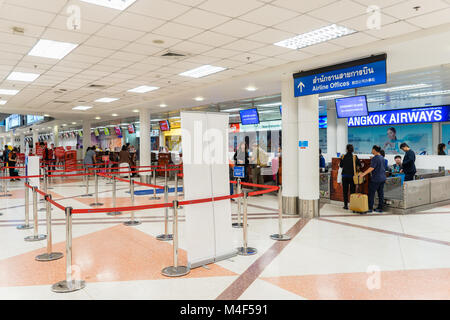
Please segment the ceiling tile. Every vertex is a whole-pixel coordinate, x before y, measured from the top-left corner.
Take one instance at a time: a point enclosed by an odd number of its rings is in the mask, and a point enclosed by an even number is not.
[[[337,23],[344,20],[347,20],[353,17],[366,13],[367,7],[356,3],[349,0],[340,0],[332,3],[328,5],[314,10],[308,13],[310,15],[319,19],[322,19],[331,23]]]
[[[299,61],[310,58],[316,55],[302,51],[296,50],[291,50],[291,52],[279,55],[276,57],[284,60],[295,61]]]
[[[437,26],[442,24],[446,24],[450,22],[450,8],[442,10],[441,10],[431,13],[412,18],[411,18],[406,21],[413,25],[422,28],[429,28]]]
[[[152,17],[167,20],[171,20],[189,10],[191,7],[164,0],[153,0],[149,1],[145,0],[143,1],[137,1],[130,7],[126,10],[129,12],[146,15]]]
[[[315,55],[320,55],[329,53],[341,50],[343,49],[343,47],[329,42],[326,42],[322,43],[311,46],[304,48],[304,51]]]
[[[201,4],[199,8],[231,17],[237,17],[242,15],[263,5],[263,3],[255,0],[244,0],[246,1],[238,0],[225,0],[227,1],[219,0],[208,0]]]
[[[271,26],[293,18],[300,14],[294,11],[276,7],[271,5],[266,5],[256,9],[244,15],[239,17],[242,20],[258,24],[267,26]]]
[[[333,40],[329,42],[346,48],[354,47],[370,43],[376,41],[378,41],[378,38],[376,38],[361,32],[360,32],[353,34],[342,37],[338,39]]]
[[[390,7],[384,8],[383,12],[394,17],[402,20],[418,16],[435,11],[447,8],[450,6],[450,3],[440,0],[409,0]],[[420,10],[415,10],[414,7],[420,7]]]
[[[38,26],[46,26],[52,21],[56,14],[33,9],[23,7],[15,6],[7,4],[3,4],[3,5],[0,11],[0,19],[5,19],[19,22],[32,24]]]
[[[96,33],[97,36],[131,42],[143,36],[145,33],[141,31],[133,30],[121,27],[111,26],[109,25],[104,27]]]
[[[279,55],[292,52],[292,49],[271,45],[270,45],[268,46],[267,46],[252,50],[252,52],[257,54],[269,57],[275,57]]]
[[[307,0],[294,0],[296,1],[288,0],[277,0],[273,2],[272,1],[272,5],[292,10],[294,10],[300,13],[305,13],[313,10],[327,5],[337,0],[313,0],[315,1]]]
[[[255,33],[264,29],[264,26],[259,25],[252,23],[247,22],[240,20],[235,19],[218,26],[211,31],[214,31],[232,36],[239,37],[245,37],[251,34]]]
[[[400,21],[399,22],[393,23],[385,26],[379,30],[368,30],[366,33],[380,39],[385,39],[395,37],[401,35],[419,30],[421,29],[406,22]]]
[[[130,12],[124,12],[110,23],[111,25],[119,27],[123,27],[129,29],[147,32],[151,32],[151,31],[165,23],[167,21],[159,19],[138,14],[128,13]]]
[[[265,43],[270,44],[272,44],[295,36],[296,34],[283,31],[271,28],[266,28],[266,29],[246,37],[246,39]]]
[[[156,54],[162,51],[162,49],[158,47],[146,44],[140,44],[136,42],[129,44],[122,48],[121,47],[121,51],[128,52],[145,55],[147,56]]]
[[[203,30],[198,28],[191,27],[177,23],[169,22],[154,30],[153,33],[165,36],[167,36],[180,39],[187,39],[196,35],[202,32],[203,32]]]
[[[356,17],[340,22],[339,25],[352,29],[356,31],[364,31],[369,29],[370,27],[371,29],[375,28],[370,25],[368,25],[368,17],[370,17],[366,14]],[[398,20],[382,13],[380,17],[380,26],[382,27],[388,24],[390,24],[398,21]]]
[[[213,47],[188,41],[184,41],[182,42],[177,44],[171,47],[169,50],[179,51],[183,53],[191,54],[200,54],[210,50],[214,48]]]
[[[216,14],[212,12],[207,11],[194,8],[190,10],[182,15],[176,18],[175,21],[182,24],[200,28],[205,29],[210,29],[218,25],[230,20],[230,18],[225,16]]]
[[[325,21],[312,17],[308,15],[304,15],[297,17],[288,21],[284,22],[274,26],[274,28],[293,33],[297,34],[301,34],[329,25],[329,23]]]
[[[209,31],[205,31],[205,32],[191,38],[190,41],[197,42],[203,44],[214,46],[216,47],[224,45],[233,41],[237,40],[237,38],[221,34],[214,32]]]
[[[239,51],[225,49],[217,48],[210,51],[204,53],[204,55],[209,56],[220,58],[228,58],[232,56],[234,56],[240,53]]]
[[[90,35],[95,33],[101,29],[105,24],[103,23],[96,22],[90,21],[86,19],[81,19],[80,24],[75,31],[81,33]],[[70,21],[68,23],[68,16],[62,15],[57,15],[56,17],[49,26],[49,27],[53,28],[67,31],[68,29],[68,24]]]
[[[118,50],[130,43],[127,41],[116,40],[112,41],[111,39],[103,37],[97,36],[91,36],[84,44],[90,46],[102,48],[114,50]]]

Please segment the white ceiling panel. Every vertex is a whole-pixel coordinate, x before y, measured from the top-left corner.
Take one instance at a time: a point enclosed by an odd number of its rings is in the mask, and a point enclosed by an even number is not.
[[[234,19],[219,26],[211,30],[213,31],[236,37],[245,37],[251,34],[253,34],[262,30],[266,27],[252,23],[251,23],[240,20]]]
[[[237,38],[226,35],[221,34],[214,32],[208,31],[206,31],[202,33],[195,36],[188,40],[195,42],[212,46],[218,47],[229,43],[233,41],[237,40]]]
[[[357,31],[363,31],[375,28],[377,26],[373,26],[371,20],[367,19],[370,17],[366,14],[356,17],[343,21],[342,21],[338,24],[354,30]],[[380,27],[384,27],[384,26],[398,21],[398,20],[392,17],[385,14],[381,13],[380,18]]]
[[[182,41],[182,40],[175,38],[170,37],[152,33],[149,33],[144,36],[136,41],[137,43],[148,44],[164,49],[168,48]],[[155,43],[155,41],[160,41],[161,39],[164,43]]]
[[[282,30],[288,32],[299,34],[305,33],[319,28],[330,24],[325,21],[312,17],[308,15],[303,15],[298,17],[297,17],[288,21],[275,25],[274,28]]]
[[[415,31],[419,30],[420,28],[414,26],[406,22],[400,21],[398,22],[387,25],[383,27],[379,30],[368,30],[367,32],[368,34],[381,39],[386,39],[401,35]]]
[[[288,0],[277,0],[272,2],[272,5],[278,6],[284,8],[297,11],[297,12],[301,13],[305,13],[321,7],[323,7],[336,1],[337,0],[313,0],[315,1],[307,0],[294,0],[296,1]]]
[[[354,34],[348,35],[331,41],[329,42],[346,48],[354,47],[370,43],[378,40],[377,38],[361,32],[359,32]],[[305,48],[306,50],[309,48]]]
[[[144,0],[139,0],[126,10],[129,12],[146,15],[152,17],[167,20],[171,20],[189,10],[191,7],[164,0],[150,0],[152,1]]]
[[[293,18],[299,15],[299,13],[294,11],[269,5],[264,6],[256,9],[238,18],[242,19],[242,20],[262,25],[268,26],[272,26]]]
[[[111,39],[103,37],[96,36],[92,36],[85,42],[84,43],[85,45],[102,48],[114,50],[117,50],[129,44],[129,42],[127,41],[116,40],[112,41]]]
[[[406,20],[411,24],[418,27],[423,28],[429,28],[444,24],[450,23],[450,8],[448,8],[443,10],[439,10],[435,12],[423,15]]]
[[[219,0],[208,0],[200,5],[199,4],[199,8],[207,10],[216,13],[231,17],[237,17],[242,15],[252,10],[254,10],[263,5],[263,3],[255,0],[244,0],[246,1],[239,0],[225,0],[227,1]]]
[[[176,22],[186,25],[204,29],[210,29],[223,23],[230,20],[231,18],[211,12],[194,8],[190,10],[182,15],[176,18]]]
[[[141,37],[146,33],[142,31],[133,30],[121,27],[118,27],[109,25],[104,27],[95,34],[98,36],[112,39],[125,41],[132,42]]]
[[[449,1],[439,0],[409,0],[390,7],[384,8],[383,12],[394,17],[402,20],[433,12],[434,11],[441,10],[450,7]],[[415,7],[420,7],[417,11]]]
[[[110,23],[113,26],[136,30],[140,31],[149,32],[164,24],[167,21],[159,19],[138,14],[128,12],[124,12]]]
[[[22,23],[19,24],[16,22],[4,19],[0,19],[0,33],[6,33],[10,34],[14,32],[11,28],[19,26],[24,29],[24,35],[28,37],[40,37],[45,28],[43,27],[35,26],[30,24]]]
[[[7,0],[5,3],[22,7],[32,9],[54,13],[57,13],[65,7],[67,3],[67,0],[37,0],[39,1],[33,0]]]
[[[252,51],[252,50],[266,46],[266,44],[258,42],[242,39],[241,39],[227,45],[223,46],[224,49],[228,49],[240,51]]]
[[[234,56],[240,53],[241,52],[234,50],[232,50],[217,48],[210,51],[204,53],[204,55],[209,56],[220,58],[228,58],[232,56]]]
[[[347,20],[353,17],[366,13],[367,7],[356,3],[350,0],[340,0],[332,3],[328,5],[314,10],[308,13],[312,16],[316,18],[321,19],[328,21],[332,23],[337,23],[344,20]]]
[[[295,36],[296,34],[271,28],[267,28],[259,32],[258,32],[247,37],[245,39],[261,42],[268,44],[272,44],[281,41]]]
[[[79,24],[74,31],[85,34],[89,34],[89,35],[93,34],[101,29],[105,24],[103,23],[90,21],[86,19],[81,19]],[[56,16],[56,17],[53,21],[49,26],[49,27],[62,30],[68,30],[68,21],[70,22],[69,18],[67,15],[61,14]],[[74,24],[70,23],[69,22],[69,27],[70,25],[72,29]]]
[[[213,47],[202,44],[192,42],[188,41],[184,41],[173,46],[169,49],[172,51],[185,53],[190,55],[197,54],[201,54],[207,51],[209,51],[213,49]]]
[[[154,30],[153,33],[165,36],[181,39],[187,39],[192,37],[204,31],[203,30],[203,29],[196,28],[184,25],[177,23],[169,22]]]
[[[39,26],[47,26],[53,20],[56,15],[52,13],[47,12],[34,9],[30,9],[25,7],[21,7],[7,4],[4,4],[0,13],[0,19],[5,19],[34,25]]]

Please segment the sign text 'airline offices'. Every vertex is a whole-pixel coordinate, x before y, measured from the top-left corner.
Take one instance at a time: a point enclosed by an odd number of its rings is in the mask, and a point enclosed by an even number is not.
[[[362,87],[383,84],[387,82],[386,60],[388,55],[383,54],[366,58],[312,70],[300,72],[294,75],[294,89],[295,97],[305,96],[310,95]]]

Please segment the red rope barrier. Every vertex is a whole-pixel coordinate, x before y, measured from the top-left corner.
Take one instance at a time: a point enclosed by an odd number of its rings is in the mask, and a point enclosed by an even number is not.
[[[131,207],[130,206],[126,207],[107,208],[85,209],[76,209],[72,210],[72,214],[77,214],[98,213],[118,212],[125,211],[137,211],[151,209],[164,208],[168,208],[173,207],[173,203],[163,203],[159,204],[143,205]]]

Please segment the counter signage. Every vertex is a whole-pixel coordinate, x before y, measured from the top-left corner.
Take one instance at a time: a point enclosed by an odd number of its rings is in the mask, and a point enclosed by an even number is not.
[[[245,167],[241,166],[234,166],[233,174],[235,178],[245,178]]]
[[[450,104],[445,106],[427,107],[423,108],[405,109],[394,110],[374,112],[370,112],[368,116],[348,118],[348,127],[378,126],[389,125],[412,124],[422,123],[445,122],[450,121]]]
[[[297,97],[336,91],[375,85],[384,84],[387,82],[386,60],[388,55],[384,54],[380,55],[327,67],[301,72],[294,74],[294,93],[296,98]]]

